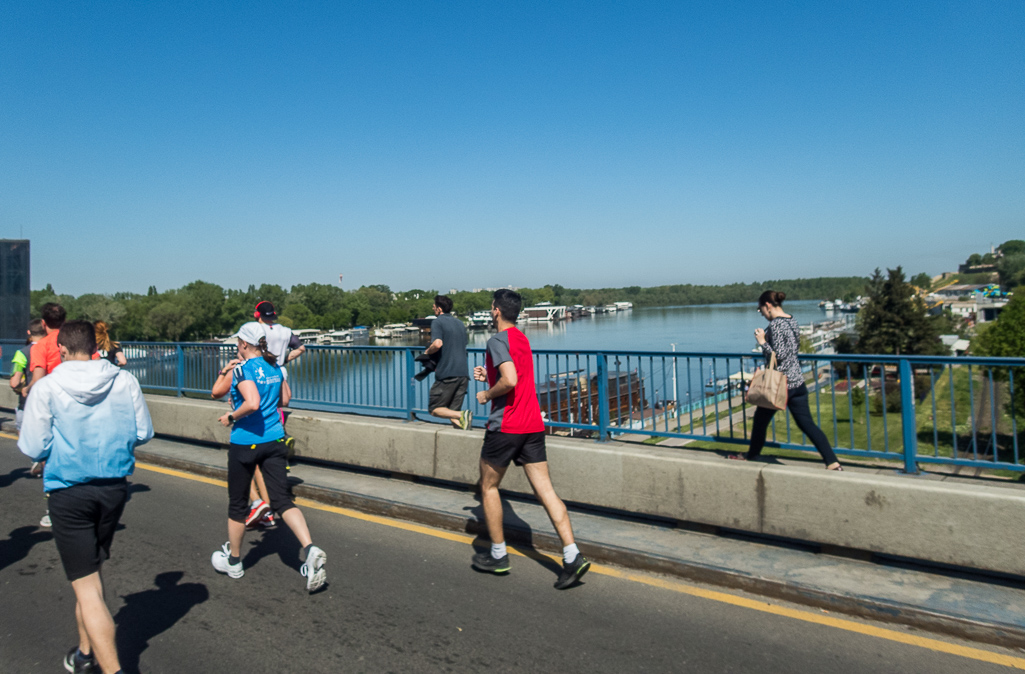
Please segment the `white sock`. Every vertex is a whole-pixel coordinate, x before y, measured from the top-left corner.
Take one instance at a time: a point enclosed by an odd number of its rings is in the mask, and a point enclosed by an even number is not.
[[[506,546],[505,542],[495,544],[494,542],[491,546],[491,556],[495,559],[500,559],[507,554]]]
[[[256,499],[258,500],[253,500],[251,503],[251,509],[255,508],[261,501],[260,499]]]
[[[568,564],[574,560],[579,553],[579,549],[575,543],[564,547],[563,552],[564,562]]]

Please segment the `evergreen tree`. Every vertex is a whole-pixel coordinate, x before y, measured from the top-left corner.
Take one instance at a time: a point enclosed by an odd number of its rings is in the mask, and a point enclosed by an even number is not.
[[[935,324],[928,318],[924,305],[910,284],[906,282],[902,267],[888,270],[888,277],[884,278],[877,268],[869,282],[867,289],[869,301],[859,315],[857,352],[865,354],[914,355],[940,355],[946,352],[939,338]]]

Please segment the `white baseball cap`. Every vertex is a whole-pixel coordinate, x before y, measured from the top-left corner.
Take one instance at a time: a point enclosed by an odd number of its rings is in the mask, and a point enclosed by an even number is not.
[[[240,339],[249,344],[255,346],[259,344],[260,339],[265,338],[266,334],[263,326],[259,322],[251,321],[242,325],[238,331],[232,336]]]

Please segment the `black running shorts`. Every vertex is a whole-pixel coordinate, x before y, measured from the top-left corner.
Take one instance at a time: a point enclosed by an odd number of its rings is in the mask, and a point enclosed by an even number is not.
[[[113,538],[128,497],[128,487],[126,478],[98,480],[48,492],[48,507],[52,525],[52,532],[68,581],[75,581],[100,570],[102,563],[110,557],[110,549]]]
[[[444,407],[457,411],[461,410],[463,400],[467,390],[469,377],[451,377],[435,381],[429,392],[428,411],[433,413],[435,408]]]
[[[481,455],[482,460],[497,468],[505,468],[512,462],[519,466],[531,463],[538,463],[547,461],[544,432],[521,434],[508,433],[487,430],[485,434]]]
[[[250,509],[249,490],[257,465],[261,468],[270,501],[270,508],[279,515],[295,506],[289,492],[287,472],[287,446],[283,438],[275,441],[250,445],[230,444],[228,452],[228,488],[229,502],[228,515],[231,520],[244,523]]]

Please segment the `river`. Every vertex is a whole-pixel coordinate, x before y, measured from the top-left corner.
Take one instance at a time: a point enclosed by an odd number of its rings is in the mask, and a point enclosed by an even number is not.
[[[649,307],[552,323],[528,323],[520,325],[535,349],[583,350],[670,351],[675,342],[677,351],[746,353],[756,346],[752,331],[768,324],[758,312],[755,303],[669,307]],[[842,315],[823,312],[818,306],[818,300],[787,302],[783,307],[802,324],[831,320]],[[471,346],[482,346],[492,333],[488,331],[471,331]],[[421,344],[416,337],[410,340],[372,340],[379,345],[400,345]]]

